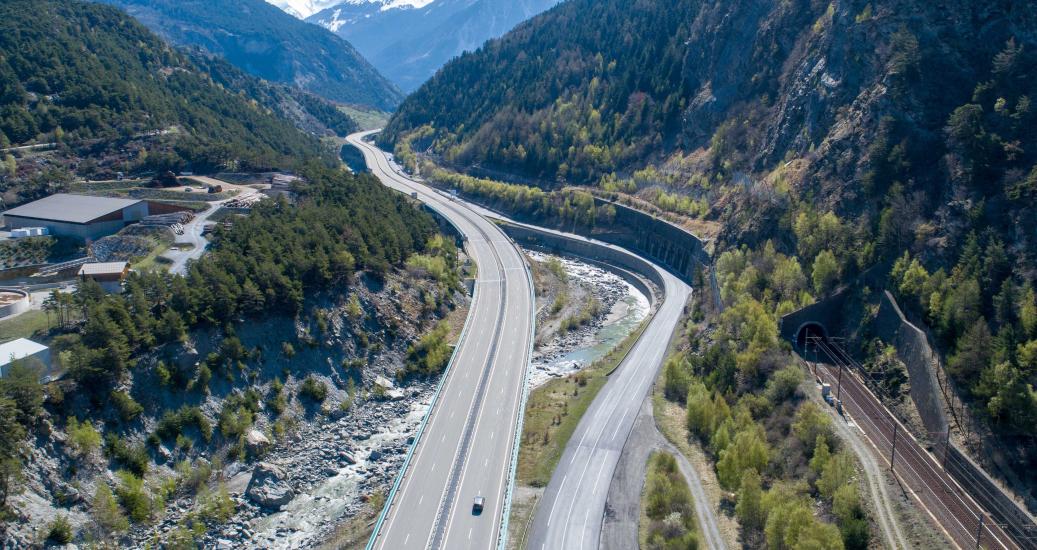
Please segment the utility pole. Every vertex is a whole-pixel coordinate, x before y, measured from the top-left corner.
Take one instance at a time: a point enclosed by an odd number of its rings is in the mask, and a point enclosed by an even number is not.
[[[946,470],[949,452],[950,452],[950,427],[949,425],[946,433],[944,450],[943,463],[943,469]]]
[[[838,360],[839,366],[838,376],[837,383],[837,400],[841,400],[841,380],[843,372],[843,362]]]
[[[980,550],[980,545],[984,522],[984,516],[981,514],[979,517],[979,521],[976,536],[976,550]]]
[[[894,430],[892,440],[892,446],[890,462],[890,470],[892,471],[894,470],[895,450],[895,446],[897,437],[898,429],[898,424],[894,423]]]

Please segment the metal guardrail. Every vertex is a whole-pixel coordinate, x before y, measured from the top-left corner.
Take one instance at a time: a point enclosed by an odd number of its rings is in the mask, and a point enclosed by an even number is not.
[[[524,426],[524,418],[529,392],[529,381],[531,374],[531,361],[536,331],[535,296],[532,275],[528,263],[523,261],[524,271],[529,283],[530,295],[530,335],[523,381],[522,396],[519,406],[519,417],[515,432],[512,450],[512,454],[508,477],[509,481],[505,491],[505,497],[498,535],[498,550],[505,550],[507,542],[510,519],[510,511],[516,480],[518,459]],[[518,245],[511,237],[507,237],[513,244]]]

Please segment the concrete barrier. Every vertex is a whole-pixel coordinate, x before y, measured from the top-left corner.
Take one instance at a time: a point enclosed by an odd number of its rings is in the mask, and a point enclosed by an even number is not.
[[[568,237],[557,233],[528,226],[502,222],[501,227],[508,236],[525,246],[553,253],[560,252],[578,257],[609,270],[622,277],[651,299],[654,294],[639,277],[631,276],[631,272],[649,280],[660,289],[664,289],[664,282],[660,274],[649,263],[626,251],[585,240]],[[617,270],[613,267],[622,268]]]

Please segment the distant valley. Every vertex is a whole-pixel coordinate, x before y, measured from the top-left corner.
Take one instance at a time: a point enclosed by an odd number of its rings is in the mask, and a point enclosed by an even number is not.
[[[156,33],[177,45],[197,47],[221,57],[250,74],[275,82],[289,84],[337,102],[369,106],[384,110],[393,108],[402,98],[402,94],[358,53],[347,41],[317,26],[304,23],[260,0],[103,0],[123,9]]]
[[[333,3],[326,0],[306,1],[276,0],[271,2],[294,14],[303,15],[310,9],[323,8],[306,17],[307,21],[324,26],[350,42],[383,74],[405,92],[412,91],[436,72],[444,63],[466,51],[474,51],[487,40],[501,36],[519,23],[556,5],[558,0],[349,0]]]

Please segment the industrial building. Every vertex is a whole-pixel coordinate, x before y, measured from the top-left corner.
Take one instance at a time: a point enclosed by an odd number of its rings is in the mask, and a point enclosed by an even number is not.
[[[127,225],[137,221],[149,214],[149,206],[146,201],[137,199],[127,199],[58,193],[3,212],[4,222],[9,230],[32,227],[43,227],[52,235],[68,236],[92,240],[115,233]]]
[[[121,287],[129,273],[129,264],[126,262],[101,262],[97,263],[88,263],[83,265],[77,273],[81,281],[92,280],[98,282],[105,291],[116,293],[121,291]]]
[[[12,362],[21,360],[25,360],[37,366],[41,366],[41,376],[49,375],[50,365],[50,351],[47,346],[25,338],[20,338],[0,345],[0,377],[3,377]]]

